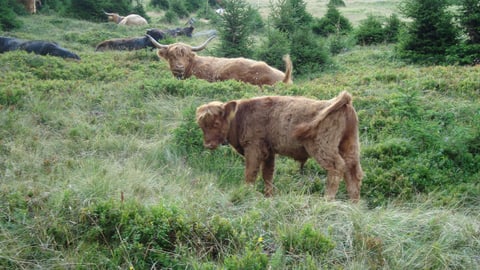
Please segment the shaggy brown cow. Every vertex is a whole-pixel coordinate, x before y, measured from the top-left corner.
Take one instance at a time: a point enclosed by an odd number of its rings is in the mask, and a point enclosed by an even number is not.
[[[265,187],[265,196],[271,196],[273,191],[273,178],[275,158],[276,154],[287,156],[303,162],[311,156],[328,172],[326,188],[326,199],[331,200],[335,198],[341,178],[344,178],[350,199],[354,202],[358,202],[363,174],[359,159],[358,118],[352,103],[352,98],[350,94],[344,91],[335,98],[327,101],[309,99],[301,97],[271,96],[240,100],[236,100],[223,103],[215,101],[198,107],[196,111],[196,120],[203,132],[205,147],[213,150],[221,144],[228,143],[240,154],[245,157],[245,179],[247,183],[253,184],[261,167]]]
[[[157,55],[169,62],[169,64],[172,74],[179,79],[183,79],[191,77],[192,75],[200,79],[204,79],[210,82],[221,81],[232,79],[260,86],[265,85],[272,85],[278,82],[288,83],[292,83],[291,75],[292,71],[292,64],[288,55],[284,57],[286,68],[285,73],[268,65],[264,62],[243,58],[228,58],[206,57],[196,55],[195,52],[203,50],[206,46],[215,36],[210,37],[206,42],[199,46],[194,47],[181,43],[177,43],[169,45],[163,45],[159,43],[153,38],[149,36],[153,44],[158,48]]]

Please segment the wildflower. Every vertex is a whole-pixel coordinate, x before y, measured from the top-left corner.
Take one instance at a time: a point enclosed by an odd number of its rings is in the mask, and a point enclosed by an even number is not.
[[[263,241],[263,237],[260,236],[257,240],[257,243],[262,243]]]

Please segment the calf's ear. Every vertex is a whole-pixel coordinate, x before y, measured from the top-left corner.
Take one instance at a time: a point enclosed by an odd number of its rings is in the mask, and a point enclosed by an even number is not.
[[[232,120],[235,115],[236,108],[237,106],[237,102],[235,101],[231,101],[225,104],[224,105],[224,109],[223,116],[225,120]]]

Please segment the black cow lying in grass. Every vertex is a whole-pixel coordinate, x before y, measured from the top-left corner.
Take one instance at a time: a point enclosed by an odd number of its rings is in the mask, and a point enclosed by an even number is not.
[[[142,37],[126,38],[118,38],[106,40],[99,43],[96,47],[95,51],[116,50],[129,50],[127,51],[144,49],[149,47],[153,49],[155,47],[147,36]]]
[[[126,51],[138,50],[148,48],[156,48],[147,36],[142,37],[124,38],[118,38],[106,40],[101,42],[96,46],[95,51],[118,50],[128,50]],[[192,38],[192,34],[194,29],[193,25],[188,27],[164,30],[156,29],[148,29],[146,34],[151,36],[158,41],[164,39],[168,36],[174,37],[184,35]]]
[[[14,38],[6,37],[0,37],[0,53],[17,50],[23,50],[28,52],[32,52],[36,54],[43,55],[48,55],[65,58],[80,60],[80,57],[76,54],[67,50],[67,49],[60,47],[57,43],[46,41],[39,40],[27,41],[22,40]]]
[[[165,30],[155,29],[157,28],[149,29],[147,30],[146,34],[151,36],[158,41],[159,40],[163,39],[167,36],[177,37],[178,36],[183,36],[192,37],[192,34],[194,30],[194,28],[191,24],[189,27],[179,28],[169,29]]]

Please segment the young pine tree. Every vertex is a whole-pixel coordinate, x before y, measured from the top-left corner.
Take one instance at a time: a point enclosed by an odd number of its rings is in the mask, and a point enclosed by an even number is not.
[[[225,7],[225,12],[222,16],[221,26],[219,30],[219,34],[221,39],[221,43],[218,52],[220,56],[227,57],[242,57],[251,58],[253,51],[251,47],[252,41],[250,37],[253,32],[253,10],[249,4],[244,0],[226,0],[222,2]]]
[[[474,44],[480,44],[480,0],[460,0],[460,15],[458,18],[462,26],[467,34],[469,39],[469,43]]]
[[[401,39],[398,47],[400,55],[413,61],[428,62],[443,62],[445,59],[445,54],[448,49],[457,44],[458,31],[452,23],[452,16],[447,9],[448,5],[448,0],[404,0],[401,4],[400,9],[404,16],[413,20],[407,27],[407,31]]]

